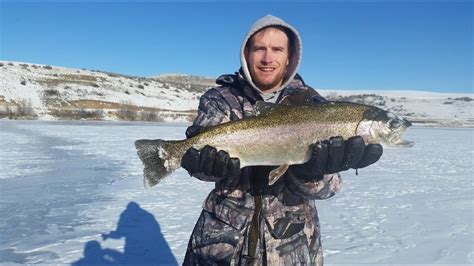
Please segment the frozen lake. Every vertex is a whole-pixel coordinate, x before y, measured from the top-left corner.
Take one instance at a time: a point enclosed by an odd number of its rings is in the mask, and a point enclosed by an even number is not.
[[[133,142],[140,138],[183,139],[187,124],[87,122],[9,121],[0,120],[0,264],[50,263],[101,263],[104,258],[121,260],[131,264],[151,262],[182,263],[189,236],[201,210],[201,205],[213,185],[192,178],[182,169],[152,189],[144,190],[142,180],[142,165],[136,154]],[[322,226],[322,239],[326,264],[463,264],[470,265],[474,264],[473,227],[474,198],[473,193],[474,129],[410,128],[405,138],[416,142],[411,149],[386,149],[382,158],[376,165],[360,170],[358,177],[353,170],[343,173],[344,189],[331,199],[317,202]]]

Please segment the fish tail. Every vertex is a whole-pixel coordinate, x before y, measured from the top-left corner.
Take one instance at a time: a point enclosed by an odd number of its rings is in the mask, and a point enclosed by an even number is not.
[[[152,187],[159,183],[160,181],[180,167],[180,163],[183,153],[179,147],[182,146],[177,144],[184,142],[182,141],[167,141],[159,139],[153,140],[141,139],[134,142],[137,150],[137,153],[144,165],[144,184],[146,188]]]

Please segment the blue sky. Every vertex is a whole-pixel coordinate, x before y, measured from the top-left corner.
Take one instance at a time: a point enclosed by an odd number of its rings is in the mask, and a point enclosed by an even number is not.
[[[253,22],[268,13],[279,16],[299,30],[303,40],[303,60],[299,71],[307,83],[316,88],[329,89],[401,89],[449,92],[473,92],[473,2],[336,2],[297,3],[281,2],[234,2],[216,3],[184,2],[178,3],[154,2],[90,2],[86,3],[34,2],[17,3],[3,0],[0,4],[0,59],[79,68],[95,69],[139,76],[149,76],[164,73],[181,73],[214,77],[226,73],[232,73],[239,68],[239,51],[242,39]]]

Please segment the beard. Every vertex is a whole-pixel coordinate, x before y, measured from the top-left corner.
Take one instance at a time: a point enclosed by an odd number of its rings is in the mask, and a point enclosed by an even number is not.
[[[252,69],[252,76],[254,84],[261,90],[264,91],[273,89],[278,86],[282,84],[283,84],[284,76],[285,78],[286,69],[283,70],[281,69],[271,77],[265,77],[265,75],[258,70],[256,70],[256,71]]]

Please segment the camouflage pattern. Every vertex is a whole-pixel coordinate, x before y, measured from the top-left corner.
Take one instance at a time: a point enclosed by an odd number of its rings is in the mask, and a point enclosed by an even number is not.
[[[215,182],[215,187],[204,202],[203,209],[190,238],[185,258],[184,265],[216,265],[220,264],[241,265],[248,264],[267,265],[322,265],[323,260],[320,239],[320,228],[314,199],[329,199],[340,189],[341,181],[339,174],[316,176],[310,180],[304,180],[295,176],[289,171],[272,186],[268,186],[268,174],[275,166],[255,166],[243,168],[239,178],[223,178],[200,175],[195,176],[201,180]],[[254,104],[263,98],[242,78],[241,72],[234,75],[225,75],[218,78],[217,82],[220,86],[209,90],[201,97],[197,116],[192,126],[187,129],[186,134],[189,139],[206,127],[255,115]],[[280,93],[277,102],[284,104],[300,104],[325,100],[311,88],[305,85],[300,76],[296,76]]]

